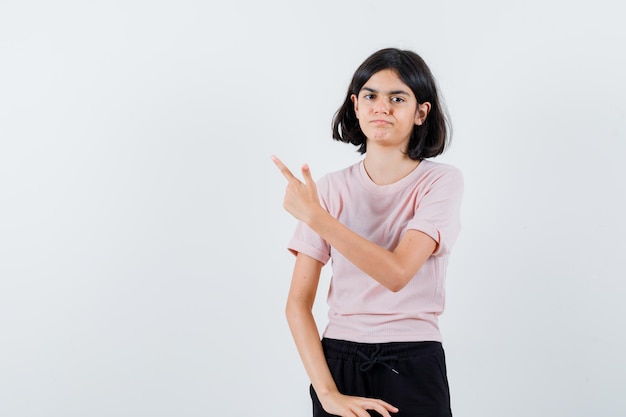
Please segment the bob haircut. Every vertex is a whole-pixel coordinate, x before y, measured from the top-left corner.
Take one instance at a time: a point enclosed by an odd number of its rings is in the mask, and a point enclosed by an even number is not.
[[[366,59],[357,69],[354,74],[346,95],[344,103],[334,115],[332,127],[333,133],[333,139],[358,146],[358,152],[364,154],[367,149],[366,138],[361,129],[351,99],[351,94],[358,95],[364,84],[376,73],[382,70],[392,69],[398,76],[413,92],[419,104],[429,102],[432,106],[423,125],[415,125],[408,144],[407,155],[414,160],[420,160],[437,156],[443,153],[450,141],[451,131],[449,120],[440,100],[437,89],[436,82],[429,68],[421,57],[413,51],[387,48],[376,52]]]

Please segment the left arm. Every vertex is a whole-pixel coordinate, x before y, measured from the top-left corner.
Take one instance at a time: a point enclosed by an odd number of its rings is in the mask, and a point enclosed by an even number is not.
[[[390,290],[396,292],[402,289],[411,279],[437,247],[437,243],[431,237],[424,233],[416,230],[408,230],[393,250],[388,250],[370,241],[349,229],[333,217],[321,207],[315,183],[307,165],[303,166],[302,172],[305,182],[298,180],[284,164],[277,158],[273,157],[274,162],[288,180],[288,184],[284,202],[285,209],[298,219],[305,223],[357,267]]]

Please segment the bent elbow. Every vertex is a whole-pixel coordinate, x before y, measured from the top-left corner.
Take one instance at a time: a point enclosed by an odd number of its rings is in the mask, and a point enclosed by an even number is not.
[[[400,291],[404,288],[405,288],[407,283],[405,282],[397,282],[399,283],[394,283],[388,286],[387,288],[392,292],[396,293]]]
[[[400,291],[405,288],[409,281],[411,280],[412,276],[402,270],[399,270],[395,273],[390,275],[391,280],[386,287],[391,291],[395,293]]]

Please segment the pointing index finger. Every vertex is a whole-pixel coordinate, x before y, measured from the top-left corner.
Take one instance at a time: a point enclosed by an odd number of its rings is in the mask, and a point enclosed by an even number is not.
[[[271,156],[272,160],[278,168],[288,181],[297,180],[297,179],[287,167],[279,158],[274,155]]]

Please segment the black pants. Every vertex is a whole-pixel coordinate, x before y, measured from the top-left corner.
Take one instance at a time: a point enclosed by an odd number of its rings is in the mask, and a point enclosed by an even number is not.
[[[398,417],[451,417],[449,388],[447,377],[444,350],[440,342],[401,342],[374,344],[366,344],[323,338],[322,343],[328,365],[339,390],[343,394],[381,399],[400,409],[398,413],[392,415]],[[312,386],[313,417],[326,417],[332,416],[324,411]],[[371,416],[379,416],[378,412],[370,411]]]

